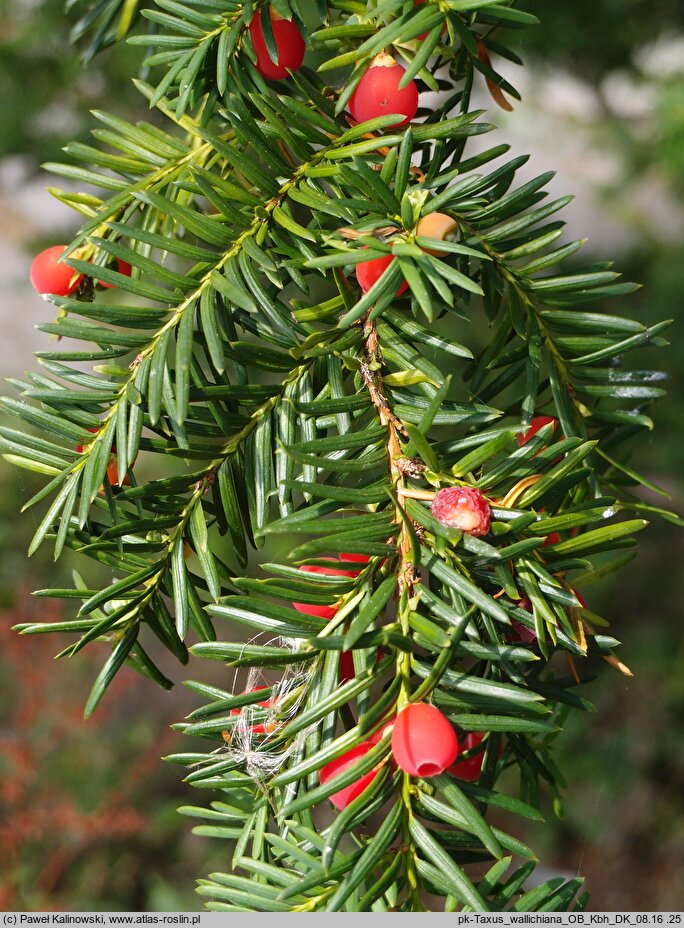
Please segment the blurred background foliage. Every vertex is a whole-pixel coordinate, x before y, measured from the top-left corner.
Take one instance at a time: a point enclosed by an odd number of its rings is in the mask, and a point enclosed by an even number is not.
[[[180,747],[170,725],[193,708],[193,697],[180,686],[167,695],[126,669],[93,720],[84,724],[81,711],[101,655],[81,655],[72,662],[54,662],[56,640],[18,638],[9,627],[54,608],[28,591],[50,584],[72,567],[66,560],[55,567],[44,554],[28,563],[24,555],[33,526],[33,516],[17,518],[18,501],[32,495],[32,480],[1,463],[0,468],[0,909],[173,910],[200,908],[192,880],[216,866],[226,867],[226,848],[195,837],[174,808],[194,798],[159,757]],[[684,8],[680,0],[562,0],[543,4],[526,3],[543,24],[520,35],[517,49],[529,67],[511,76],[524,94],[514,114],[490,113],[518,151],[532,151],[532,171],[558,167],[560,190],[578,194],[567,216],[569,237],[590,236],[582,258],[611,256],[626,276],[645,284],[628,309],[648,323],[669,316],[673,348],[657,357],[670,376],[669,397],[656,408],[657,435],[637,449],[633,463],[672,494],[671,508],[684,513],[684,331],[680,320],[684,287]],[[684,753],[681,748],[684,707],[684,612],[679,588],[684,542],[681,530],[660,522],[642,537],[634,568],[585,592],[591,609],[610,618],[614,634],[624,642],[622,657],[636,675],[629,681],[602,663],[587,691],[598,713],[570,716],[557,758],[569,784],[561,818],[546,803],[547,822],[524,834],[552,873],[586,874],[592,910],[684,910]],[[85,71],[67,42],[69,27],[61,0],[0,0],[0,201],[6,220],[1,230],[0,267],[4,282],[0,315],[7,337],[0,358],[11,375],[31,365],[30,315],[44,309],[26,284],[29,258],[38,245],[55,243],[75,222],[41,190],[51,181],[39,174],[40,162],[57,158],[66,140],[87,138],[91,123],[88,110],[102,107],[123,116],[150,117],[128,80],[139,60],[139,50],[120,45],[98,56]]]

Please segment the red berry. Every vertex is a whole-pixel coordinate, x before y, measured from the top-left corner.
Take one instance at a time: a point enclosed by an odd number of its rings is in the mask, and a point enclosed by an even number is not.
[[[426,32],[416,37],[422,41],[427,37],[428,33]],[[426,0],[415,0],[415,5],[418,6],[423,4]],[[446,23],[442,30],[443,33],[447,31]]]
[[[464,759],[449,767],[449,773],[460,779],[468,781],[476,781],[479,779],[485,755],[484,750],[468,758]],[[485,734],[481,732],[468,732],[459,743],[459,751],[468,751],[474,749],[483,741]],[[502,753],[503,747],[500,743],[499,748],[499,755]]]
[[[426,38],[428,33],[426,32],[421,34],[417,37],[417,39],[422,41]],[[415,0],[415,6],[423,5],[422,4],[426,1],[424,0]]]
[[[373,734],[369,739],[373,744],[378,744],[382,739],[385,733],[388,728],[392,729],[396,720],[393,718],[382,725],[380,729]]]
[[[394,255],[389,254],[357,264],[355,270],[357,280],[361,288],[364,293],[368,292],[395,259]],[[407,280],[403,280],[399,288],[396,293],[397,297],[404,293],[408,286]]]
[[[519,642],[525,644],[532,644],[536,642],[537,638],[536,632],[514,618],[511,622],[511,629],[505,636],[506,641],[510,643]],[[533,613],[532,605],[529,599],[523,596],[515,605],[522,610]]]
[[[112,454],[107,469],[107,478],[111,486],[114,487],[119,486],[118,471],[118,465],[115,454]],[[130,485],[130,480],[128,475],[124,475],[123,485]]]
[[[550,416],[538,416],[533,418],[527,431],[518,433],[517,438],[518,447],[522,447],[526,443],[542,428],[546,425],[552,423],[554,426],[552,432],[554,432],[558,423],[557,419]]]
[[[132,266],[127,262],[117,258],[116,260],[117,264],[117,269],[120,274],[130,277],[132,273]],[[96,282],[101,286],[108,289],[113,288],[117,285],[109,283],[99,280]]]
[[[30,272],[31,283],[38,293],[42,295],[52,294],[62,296],[67,296],[74,292],[82,279],[83,275],[76,272],[66,264],[59,260],[64,253],[67,246],[63,245],[56,245],[44,250],[35,257],[31,265]]]
[[[346,770],[360,758],[364,756],[376,745],[371,741],[365,741],[327,764],[319,772],[319,780],[321,784],[325,784],[336,775]],[[363,791],[375,778],[379,771],[374,769],[365,774],[348,786],[332,794],[328,799],[340,810],[344,809],[360,795]]]
[[[397,765],[411,776],[425,778],[440,774],[454,762],[458,753],[458,741],[454,729],[440,710],[425,703],[412,703],[401,710],[395,720],[391,738],[392,752]]]
[[[365,564],[369,563],[370,559],[370,556],[364,554],[348,553],[343,553],[339,556],[341,560],[347,562],[355,562]]]
[[[491,510],[483,495],[478,489],[466,487],[448,487],[439,491],[434,497],[431,508],[432,514],[438,521],[447,526],[461,530],[476,537],[481,537],[487,534],[490,528]]]
[[[266,734],[273,730],[274,727],[272,723],[267,722],[248,726],[248,730],[255,734]],[[260,707],[270,708],[275,704],[275,700],[271,698],[257,703]],[[268,688],[265,686],[257,686],[252,689],[244,691],[242,695],[251,692],[255,692]],[[234,708],[230,710],[231,716],[238,716],[242,713],[242,708]]]
[[[271,60],[262,29],[260,12],[255,13],[249,27],[250,36],[256,56],[256,67],[260,74],[270,80],[280,80],[289,77],[288,69],[292,71],[298,71],[302,64],[305,53],[305,42],[296,24],[279,16],[271,10],[271,22],[273,34],[278,54],[278,63]]]
[[[556,544],[560,542],[561,540],[560,536],[557,532],[553,532],[547,536],[542,546],[544,547]]]
[[[572,591],[574,595],[579,602],[581,606],[582,607],[586,609],[587,607],[588,609],[587,604],[583,597],[578,591],[573,589]]]
[[[359,124],[384,115],[395,114],[402,114],[404,118],[392,124],[387,128],[396,128],[406,125],[414,118],[418,107],[418,88],[412,79],[406,86],[400,89],[399,84],[406,70],[389,55],[382,53],[375,57],[361,79],[349,101],[349,110],[354,120]]]
[[[109,462],[106,473],[110,485],[114,487],[119,486],[118,475],[118,466],[116,458],[116,445],[113,444]],[[84,445],[79,444],[75,446],[75,451],[81,455],[84,451]],[[100,430],[97,427],[88,428],[88,432],[95,434]],[[124,478],[123,485],[130,485],[130,480],[127,474]]]
[[[75,451],[80,454],[84,452],[84,445],[79,444],[75,446]],[[98,429],[94,427],[88,428],[88,432],[94,434],[98,432]]]
[[[356,674],[352,651],[341,651],[339,661],[339,679],[341,685],[355,678]],[[378,649],[375,659],[376,664],[382,660],[384,653],[381,649]]]
[[[506,639],[509,643],[518,642],[525,644],[534,644],[538,638],[535,631],[527,627],[517,620],[513,619],[511,623],[512,632],[506,635]]]
[[[334,606],[330,606],[293,602],[293,607],[298,611],[325,619],[331,619],[336,613],[338,609]],[[338,569],[315,565],[303,565],[298,569],[310,573],[353,577],[358,576],[359,571]],[[334,561],[334,558],[326,558],[326,560]]]
[[[339,659],[339,681],[341,685],[355,678],[354,660],[353,659],[353,651],[341,651]]]

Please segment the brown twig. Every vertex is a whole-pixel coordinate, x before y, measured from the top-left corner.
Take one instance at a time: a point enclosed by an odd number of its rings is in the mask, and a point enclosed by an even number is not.
[[[361,364],[360,371],[365,385],[377,410],[381,423],[388,428],[387,448],[393,489],[398,496],[402,495],[406,489],[405,484],[405,464],[407,459],[403,453],[400,442],[400,436],[407,437],[407,432],[402,423],[394,414],[384,393],[382,380],[379,370],[382,364],[382,354],[375,324],[367,315],[363,323],[365,347],[365,362]],[[395,520],[399,530],[399,548],[400,562],[398,574],[398,585],[400,593],[407,587],[409,595],[413,595],[413,589],[416,582],[415,568],[411,561],[411,540],[404,521],[404,514],[397,508]]]

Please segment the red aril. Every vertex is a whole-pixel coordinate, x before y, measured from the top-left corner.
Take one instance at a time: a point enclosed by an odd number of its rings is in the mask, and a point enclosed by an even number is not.
[[[423,40],[427,37],[428,33],[426,32],[417,37],[418,40]],[[422,5],[426,0],[415,0],[415,5],[418,6]],[[446,23],[443,27],[442,32],[446,32],[447,28]]]
[[[339,681],[341,685],[355,678],[354,660],[353,659],[353,651],[341,651],[339,659]]]
[[[459,761],[455,764],[449,767],[449,773],[460,779],[468,781],[476,781],[479,779],[485,755],[485,749],[480,752],[475,754],[471,757]],[[473,750],[479,746],[485,737],[485,733],[481,732],[468,732],[459,742],[459,751],[462,752]],[[502,753],[503,747],[500,743],[499,748],[499,755]]]
[[[425,778],[435,776],[441,773],[453,764],[458,753],[458,742],[456,734],[450,723],[440,710],[426,703],[414,703],[408,705],[399,712],[395,720],[391,738],[392,754],[397,765],[411,776]]]
[[[385,115],[399,114],[403,117],[386,128],[397,128],[408,124],[416,114],[418,106],[418,89],[413,79],[404,87],[400,89],[399,84],[406,71],[393,57],[383,52],[375,57],[361,79],[349,101],[349,109],[353,119],[359,124]]]
[[[272,723],[266,722],[248,726],[249,731],[255,734],[265,734],[271,732],[275,727]],[[270,708],[275,704],[275,700],[272,698],[257,703],[257,705],[266,708]],[[252,689],[244,691],[242,695],[252,692],[256,692],[268,688],[265,686],[257,686]],[[238,716],[243,712],[242,708],[234,708],[230,710],[231,716]]]
[[[339,683],[343,684],[355,678],[356,674],[352,651],[341,651],[339,659]],[[378,648],[375,659],[375,664],[379,663],[384,656],[384,652]]]
[[[376,745],[371,741],[365,741],[327,764],[319,772],[319,780],[321,784],[325,784],[335,776],[346,770],[360,758],[364,756]],[[375,779],[379,771],[374,769],[361,776],[351,784],[332,794],[328,799],[340,810],[345,808],[358,797],[369,784]]]
[[[548,535],[542,547],[545,547],[556,544],[561,542],[561,537],[556,531]],[[570,530],[568,534],[570,538],[574,538],[578,533],[578,529],[579,528],[575,527]]]
[[[297,71],[301,67],[305,53],[305,42],[296,24],[283,18],[272,10],[270,14],[273,34],[278,54],[278,59],[277,63],[272,60],[267,47],[261,22],[261,11],[257,10],[254,15],[249,26],[249,32],[256,56],[256,68],[263,77],[272,80],[280,80],[289,77],[288,71]]]
[[[116,445],[112,444],[112,451],[106,472],[108,481],[113,488],[119,486],[118,473],[118,465],[116,457]],[[81,455],[84,451],[84,445],[79,444],[75,446],[75,451]],[[95,435],[99,431],[98,428],[92,427],[87,431]],[[127,474],[124,478],[123,485],[130,485],[130,480]],[[100,486],[100,490],[104,489]]]
[[[117,258],[116,260],[117,266],[117,271],[122,275],[130,277],[132,273],[132,266],[127,262]],[[97,283],[101,286],[108,289],[116,287],[116,285],[98,279]]]
[[[512,643],[519,642],[525,644],[532,644],[536,642],[537,638],[536,632],[525,625],[516,619],[512,619],[510,631],[506,633],[505,638],[507,642]],[[516,604],[518,608],[530,613],[534,612],[529,598],[523,596]]]
[[[111,486],[115,487],[119,486],[118,469],[118,465],[115,454],[112,454],[110,461],[107,468],[107,478]],[[130,485],[130,480],[127,474],[125,474],[122,486]]]
[[[553,428],[552,433],[555,432],[558,422],[557,418],[550,416],[545,415],[532,418],[528,431],[518,433],[517,438],[518,447],[522,447],[526,443],[542,428],[546,425],[553,423]]]
[[[84,445],[80,444],[75,446],[75,451],[80,454],[82,454],[84,450]],[[90,427],[92,428],[88,428],[88,432],[92,434],[96,434],[99,430],[94,427]]]
[[[348,553],[341,553],[339,557],[341,561],[350,562],[355,562],[363,564],[367,564],[370,560],[370,556],[364,554]]]
[[[38,293],[42,295],[52,294],[62,296],[68,296],[76,290],[83,276],[75,271],[66,264],[59,260],[68,246],[62,245],[56,245],[44,250],[35,257],[31,265],[30,272],[31,283]]]
[[[305,603],[293,602],[293,606],[297,611],[322,618],[326,619],[330,619],[337,613],[337,607],[330,605],[307,604]],[[358,576],[358,571],[339,569],[332,567],[327,567],[320,565],[308,565],[306,564],[299,567],[300,570],[309,573],[353,577]],[[330,558],[324,560],[334,561],[336,559]]]
[[[489,533],[491,516],[491,508],[480,491],[476,488],[464,487],[448,487],[438,491],[432,502],[431,511],[433,516],[444,525],[461,530],[476,537],[481,537]]]
[[[357,264],[355,270],[357,280],[361,288],[364,293],[368,292],[395,259],[394,255],[389,254],[363,262]],[[407,280],[403,280],[396,293],[397,297],[404,293],[408,286]]]
[[[374,744],[378,744],[384,736],[388,728],[391,729],[393,728],[395,721],[394,717],[387,722],[383,724],[379,730],[368,739],[370,741]]]

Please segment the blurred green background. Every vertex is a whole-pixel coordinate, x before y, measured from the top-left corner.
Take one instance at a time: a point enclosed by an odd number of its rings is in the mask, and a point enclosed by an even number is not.
[[[199,909],[193,879],[228,864],[228,848],[190,835],[190,823],[175,813],[176,806],[201,799],[180,783],[179,771],[157,760],[180,745],[170,726],[196,705],[182,685],[167,695],[124,668],[93,721],[82,722],[82,707],[104,654],[98,644],[70,662],[52,660],[63,641],[20,638],[9,630],[15,622],[50,618],[56,607],[29,594],[32,589],[68,581],[70,562],[51,563],[48,551],[28,562],[24,556],[34,525],[32,515],[17,517],[18,502],[35,491],[35,481],[0,462],[0,909],[132,910]],[[518,152],[531,152],[530,174],[557,168],[554,192],[577,194],[567,213],[569,238],[590,236],[583,257],[614,258],[619,269],[645,286],[624,308],[647,322],[672,317],[672,349],[651,360],[668,371],[670,396],[656,407],[657,434],[638,443],[632,463],[671,494],[670,507],[684,513],[684,337],[680,306],[684,290],[684,8],[679,0],[557,0],[548,4],[525,4],[542,18],[542,25],[512,40],[529,67],[520,71],[501,65],[524,95],[512,114],[489,113]],[[642,537],[635,565],[615,579],[584,591],[591,609],[610,618],[614,634],[624,642],[620,657],[635,671],[631,680],[602,663],[586,691],[598,712],[571,716],[558,748],[558,762],[568,781],[563,818],[555,817],[547,802],[547,823],[520,835],[538,851],[545,874],[585,874],[593,911],[684,910],[684,752],[681,748],[684,693],[683,612],[678,590],[684,546],[682,531],[659,521]],[[67,239],[75,219],[42,189],[52,181],[38,172],[41,161],[58,159],[60,146],[71,138],[86,139],[92,122],[87,111],[100,106],[123,116],[148,116],[129,81],[138,51],[121,46],[100,56],[83,71],[68,43],[63,0],[0,0],[0,271],[2,275],[0,364],[6,377],[32,366],[30,352],[41,344],[30,325],[50,312],[27,286],[29,259],[38,247]],[[182,668],[163,666],[178,682],[186,676]]]

